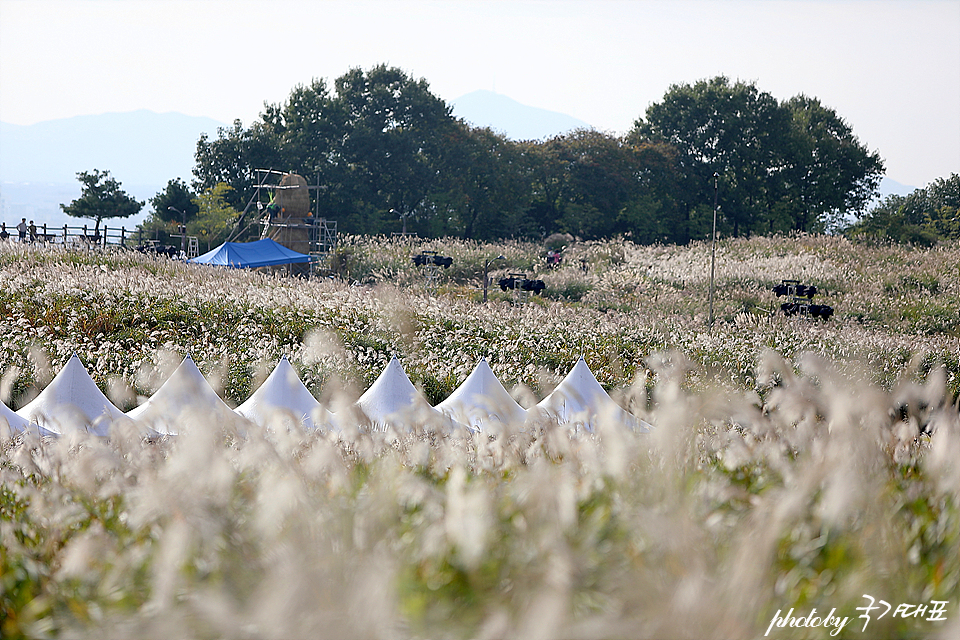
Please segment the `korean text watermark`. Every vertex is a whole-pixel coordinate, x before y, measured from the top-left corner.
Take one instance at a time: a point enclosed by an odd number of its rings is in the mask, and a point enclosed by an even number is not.
[[[863,612],[858,618],[865,620],[861,631],[865,632],[871,619],[880,619],[889,614],[893,617],[921,619],[931,623],[945,621],[948,601],[932,600],[928,603],[915,604],[901,603],[895,606],[881,599],[877,599],[864,593],[863,598],[870,603],[856,609]],[[850,617],[836,615],[836,608],[831,609],[827,616],[819,615],[814,607],[807,615],[795,615],[792,607],[786,614],[782,614],[782,610],[778,610],[771,620],[764,635],[765,637],[778,628],[810,628],[823,627],[832,636],[837,636],[850,621]]]

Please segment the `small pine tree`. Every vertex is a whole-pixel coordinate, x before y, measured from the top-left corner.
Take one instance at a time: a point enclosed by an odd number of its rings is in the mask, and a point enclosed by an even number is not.
[[[75,200],[69,205],[60,205],[63,212],[71,217],[92,219],[96,221],[94,234],[99,236],[99,225],[103,219],[120,217],[124,218],[138,213],[144,205],[123,191],[119,182],[110,176],[109,171],[101,171],[94,169],[93,172],[80,172],[76,174],[83,187],[80,198]]]

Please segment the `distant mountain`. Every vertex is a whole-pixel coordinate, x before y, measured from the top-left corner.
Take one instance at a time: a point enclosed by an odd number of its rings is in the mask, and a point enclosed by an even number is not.
[[[887,196],[892,195],[906,196],[914,192],[919,187],[904,185],[884,176],[881,180],[879,187],[880,195],[880,200],[886,199]]]
[[[145,110],[131,112],[72,117],[24,126],[0,123],[0,182],[34,182],[67,183],[75,182],[77,172],[95,169],[108,171],[123,184],[166,184],[168,180],[179,177],[190,181],[196,142],[203,131],[215,137],[218,128],[226,125],[209,118],[188,116],[176,113],[160,114]]]
[[[162,190],[169,180],[180,177],[187,182],[191,181],[196,144],[202,132],[215,137],[218,129],[227,125],[209,118],[141,110],[132,112],[84,116],[42,122],[26,126],[0,123],[0,218],[8,222],[23,217],[52,225],[78,224],[77,220],[68,218],[59,210],[59,204],[67,204],[80,195],[80,184],[75,176],[78,172],[96,169],[110,172],[126,192],[143,202]],[[130,227],[141,221],[150,209],[148,204],[140,215],[115,222]]]
[[[485,90],[478,90],[453,100],[451,104],[454,115],[477,127],[488,127],[514,140],[540,140],[553,137],[580,128],[592,129],[588,123],[561,113],[524,105],[506,96]]]

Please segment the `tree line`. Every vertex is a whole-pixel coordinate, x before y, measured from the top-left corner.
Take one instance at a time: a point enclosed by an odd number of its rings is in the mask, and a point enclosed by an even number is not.
[[[314,215],[336,220],[342,232],[376,234],[407,230],[425,237],[454,236],[471,239],[533,238],[559,232],[589,239],[621,235],[640,243],[682,243],[709,237],[715,203],[720,233],[737,236],[795,231],[814,232],[838,230],[851,215],[862,215],[875,196],[884,168],[879,154],[866,148],[843,118],[815,98],[802,95],[780,102],[751,83],[720,77],[670,87],[661,101],[652,104],[625,135],[581,129],[546,140],[514,141],[488,128],[476,127],[454,117],[450,106],[431,92],[427,82],[383,64],[368,70],[352,69],[329,85],[321,79],[294,88],[284,103],[266,104],[258,119],[246,127],[238,120],[212,137],[205,134],[197,141],[193,183],[173,180],[152,201],[154,227],[187,219],[189,227],[210,237],[223,234],[254,194],[256,168],[296,172],[317,186]]]
[[[889,195],[847,230],[848,235],[857,238],[930,246],[942,241],[960,241],[960,175],[953,174],[948,178],[938,178],[925,187],[917,189],[908,195]]]

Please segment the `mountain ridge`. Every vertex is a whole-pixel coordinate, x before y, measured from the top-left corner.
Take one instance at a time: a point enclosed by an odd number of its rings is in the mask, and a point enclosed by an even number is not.
[[[487,90],[477,90],[459,97],[451,102],[452,109],[454,116],[460,118],[477,127],[487,127],[513,140],[541,140],[559,135],[577,129],[592,129],[591,125],[583,121],[563,113],[525,105],[507,96]]]
[[[75,181],[77,172],[95,169],[108,170],[122,183],[139,184],[163,184],[175,177],[190,180],[196,143],[201,133],[216,134],[217,129],[226,125],[210,118],[184,115],[174,112],[158,113],[144,109],[136,111],[77,116],[27,125],[0,124],[0,182],[49,182],[58,183]]]

